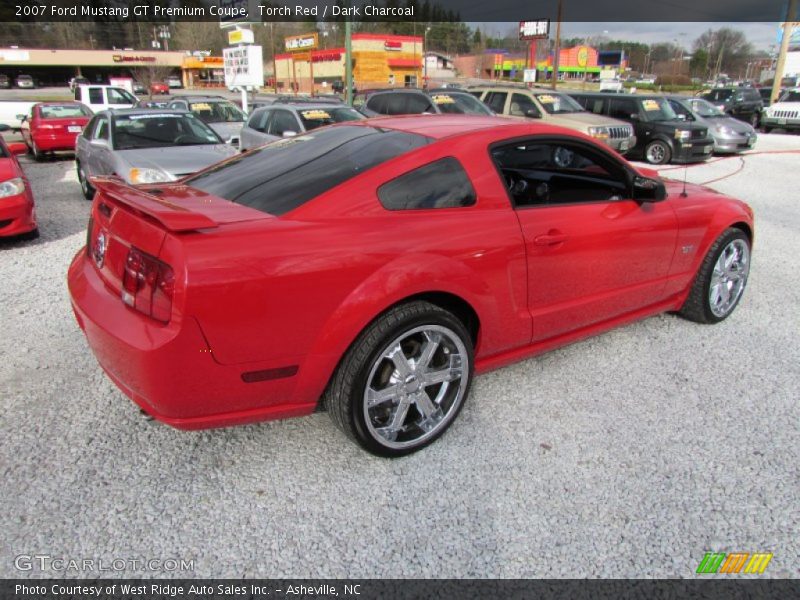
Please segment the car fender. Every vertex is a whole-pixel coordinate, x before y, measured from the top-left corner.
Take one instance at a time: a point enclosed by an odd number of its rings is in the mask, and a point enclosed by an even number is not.
[[[298,382],[298,398],[313,399],[320,397],[327,383],[341,359],[360,333],[376,318],[391,307],[410,297],[426,293],[447,293],[458,297],[470,305],[477,315],[483,332],[493,332],[497,326],[499,308],[488,283],[478,272],[463,262],[437,254],[425,253],[416,253],[400,256],[375,272],[351,292],[331,315],[310,349],[303,375]]]

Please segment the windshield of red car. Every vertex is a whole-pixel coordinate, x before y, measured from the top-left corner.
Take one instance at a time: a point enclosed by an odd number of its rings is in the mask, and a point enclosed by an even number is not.
[[[430,143],[431,139],[420,135],[373,127],[346,125],[322,129],[277,141],[229,160],[185,180],[185,184],[211,194],[279,217],[330,189],[384,162]]]
[[[91,116],[92,114],[88,107],[78,104],[66,104],[62,105],[50,105],[40,106],[39,110],[41,118],[48,119],[71,118],[77,118]]]

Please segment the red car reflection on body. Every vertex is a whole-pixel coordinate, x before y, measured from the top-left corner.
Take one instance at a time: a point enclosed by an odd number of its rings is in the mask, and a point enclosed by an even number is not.
[[[32,108],[31,114],[27,115],[21,131],[23,138],[34,158],[40,160],[44,153],[60,151],[74,151],[76,138],[81,132],[92,116],[92,111],[86,106],[78,102],[48,102],[35,104]]]
[[[346,434],[372,453],[394,457],[414,451],[437,439],[455,419],[467,396],[473,375],[659,312],[675,311],[692,320],[708,323],[724,320],[737,306],[747,279],[754,218],[748,205],[702,187],[662,181],[654,171],[637,169],[603,145],[573,130],[495,117],[428,115],[349,122],[289,137],[225,161],[177,182],[132,187],[112,178],[97,179],[86,248],[77,252],[67,278],[75,314],[99,363],[113,381],[148,414],[177,428],[194,429],[305,415],[323,406]]]
[[[7,144],[0,135],[0,237],[10,237],[15,236],[32,239],[38,237],[38,232],[35,214],[34,200],[29,183],[15,155],[24,154],[27,150],[25,144],[19,143]],[[0,125],[0,133],[9,129],[6,125]]]

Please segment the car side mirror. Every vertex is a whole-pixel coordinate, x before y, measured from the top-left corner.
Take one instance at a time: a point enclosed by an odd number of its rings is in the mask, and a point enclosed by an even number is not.
[[[289,130],[287,130],[282,133],[282,137],[285,138],[289,138],[293,137],[297,135],[297,132]]]
[[[90,143],[94,146],[102,148],[109,148],[110,146],[108,140],[100,138],[96,138],[98,139],[94,139],[90,140]]]
[[[687,115],[683,114],[677,114],[677,120],[683,121],[687,121]]]
[[[655,202],[664,200],[667,196],[666,188],[662,180],[640,176],[636,175],[633,180],[633,199],[646,202]]]
[[[532,109],[529,109],[525,111],[525,116],[529,118],[533,118],[538,119],[542,118],[542,117],[541,113],[537,111]]]
[[[639,121],[640,119],[640,115],[637,113],[631,113],[630,115],[630,119],[635,121]]]
[[[16,117],[21,123],[26,121],[28,117],[24,114],[17,114]]]
[[[20,155],[28,153],[28,148],[26,144],[21,142],[8,143],[7,146],[12,155]]]

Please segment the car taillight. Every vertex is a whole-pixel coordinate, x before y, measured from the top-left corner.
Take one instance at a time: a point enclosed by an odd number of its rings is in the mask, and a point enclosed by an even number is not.
[[[93,233],[94,226],[94,222],[93,217],[90,216],[88,221],[87,228],[86,245],[86,249],[87,255],[90,255],[91,249],[91,241]]]
[[[169,265],[131,246],[125,263],[122,281],[121,298],[125,304],[152,318],[165,323],[170,320],[174,288],[174,275],[172,269]]]

